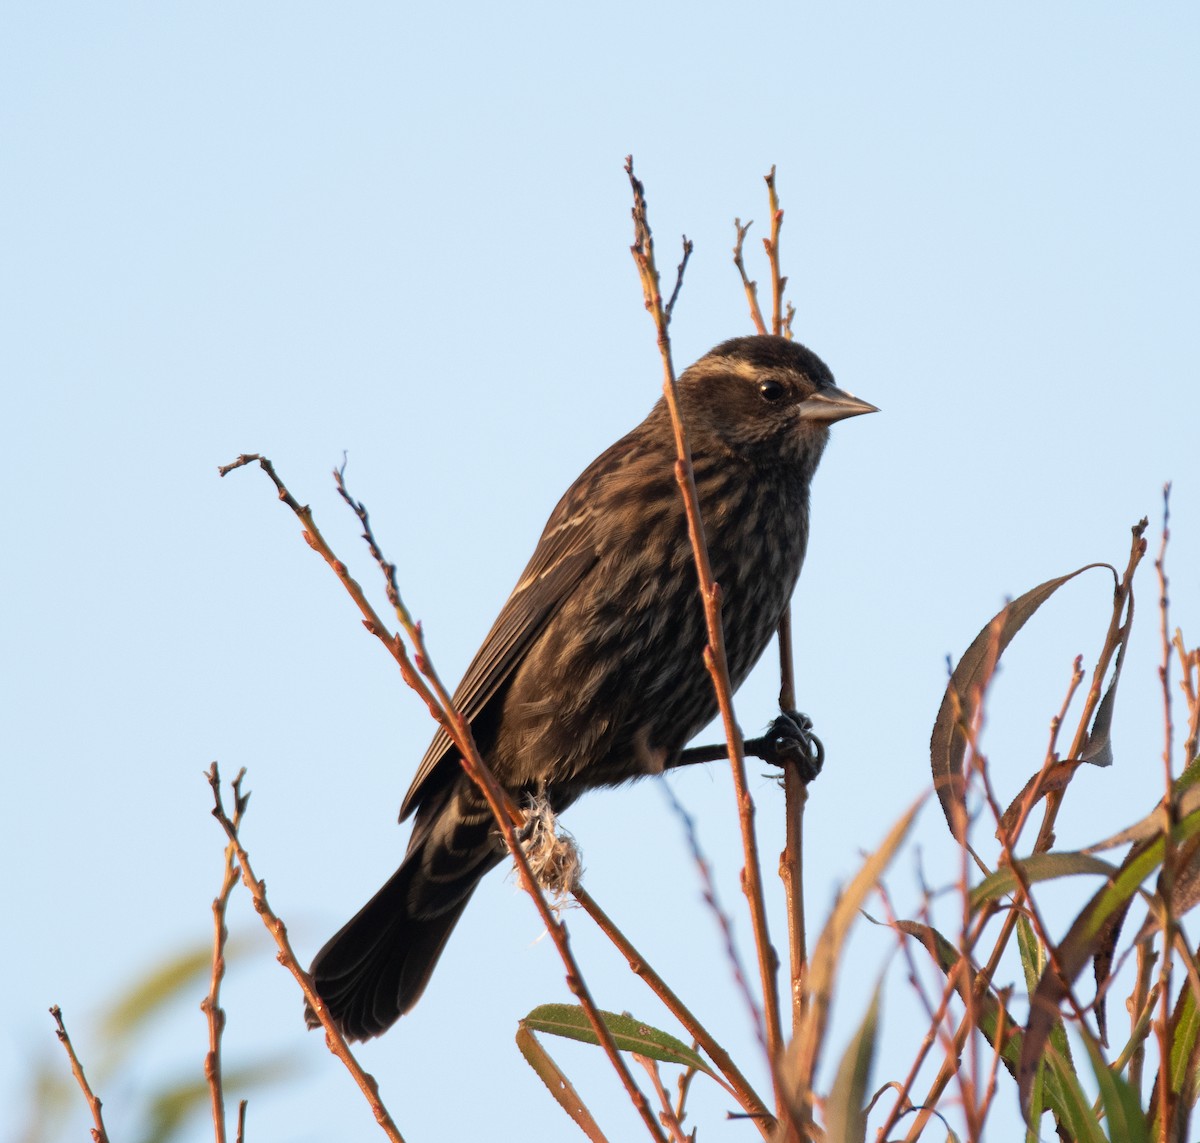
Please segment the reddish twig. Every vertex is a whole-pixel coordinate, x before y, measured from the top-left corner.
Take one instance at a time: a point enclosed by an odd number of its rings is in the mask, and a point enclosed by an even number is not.
[[[744,858],[743,887],[748,899],[763,991],[766,1049],[774,1083],[777,1109],[783,1109],[783,1096],[777,1075],[782,1043],[780,1024],[777,977],[778,957],[770,942],[757,841],[754,829],[755,807],[748,788],[741,732],[735,721],[720,612],[720,590],[711,573],[686,429],[682,420],[665,310],[663,306],[643,186],[633,173],[632,156],[625,161],[634,197],[635,241],[631,249],[641,279],[646,307],[654,321],[664,372],[664,394],[671,416],[677,452],[676,475],[684,501],[708,633],[704,659],[714,685],[727,740],[742,833]]]
[[[748,222],[743,226],[739,219],[735,218],[735,228],[737,236],[733,253],[734,263],[739,272],[749,306],[751,320],[758,334],[765,335],[767,330],[757,295],[757,283],[749,278],[744,265],[743,252],[744,239],[753,221]]]
[[[726,1051],[651,966],[583,887],[579,885],[573,892],[574,897],[626,959],[634,973],[641,978],[683,1026],[721,1073],[749,1118],[753,1120],[765,1139],[769,1138],[775,1126],[775,1119]]]
[[[265,884],[254,877],[247,852],[239,839],[238,826],[249,796],[241,793],[237,782],[234,787],[236,801],[233,819],[226,813],[221,795],[219,770],[215,761],[206,774],[214,799],[213,815],[222,827],[235,853],[243,882],[250,893],[255,907],[278,948],[277,960],[295,977],[309,1006],[319,1019],[326,1033],[326,1042],[331,1052],[341,1060],[366,1098],[379,1125],[393,1143],[404,1143],[403,1137],[379,1095],[378,1084],[374,1077],[364,1071],[350,1050],[340,1031],[329,1016],[308,974],[300,964],[293,950],[283,921],[272,911],[266,897]]]
[[[359,518],[370,551],[385,578],[388,600],[414,647],[411,658],[398,634],[386,640],[407,684],[418,693],[451,738],[460,755],[461,766],[485,796],[516,865],[522,888],[530,895],[566,969],[567,984],[583,1008],[601,1044],[651,1135],[662,1143],[667,1143],[646,1097],[638,1087],[596,1005],[572,951],[567,928],[548,903],[516,831],[523,819],[481,756],[470,727],[457,708],[429,658],[421,625],[414,621],[398,590],[395,565],[386,559],[373,534],[365,507],[349,495],[344,483],[344,472],[334,471],[338,492]]]
[[[1162,904],[1163,953],[1159,969],[1160,1011],[1156,1029],[1160,1058],[1158,1077],[1158,1115],[1164,1141],[1168,1137],[1175,1117],[1179,1094],[1173,1087],[1169,1061],[1173,1058],[1174,1026],[1171,1016],[1172,971],[1174,960],[1171,951],[1177,932],[1174,904],[1177,857],[1173,831],[1179,819],[1173,770],[1173,709],[1170,679],[1172,657],[1169,630],[1169,583],[1165,567],[1166,553],[1170,535],[1170,483],[1163,487],[1163,515],[1160,548],[1155,564],[1159,587],[1159,608],[1162,658],[1158,671],[1163,698],[1164,744],[1162,755],[1165,791],[1162,803],[1163,860],[1160,875],[1160,896]]]
[[[682,246],[683,252],[681,261],[677,267],[676,281],[671,296],[665,307],[665,318],[668,325],[671,319],[674,307],[678,298],[681,288],[686,267],[693,250],[693,243],[684,235],[682,239]]]
[[[567,969],[567,982],[585,1010],[601,1044],[652,1135],[661,1140],[661,1131],[645,1096],[636,1085],[595,1005],[569,948],[565,926],[555,918],[530,871],[522,848],[517,842],[513,824],[524,820],[478,754],[470,729],[454,707],[449,694],[429,662],[420,625],[413,620],[398,591],[394,565],[387,561],[374,538],[366,509],[347,494],[342,472],[333,473],[341,496],[358,516],[371,553],[383,573],[390,604],[415,645],[412,659],[398,633],[393,635],[366,598],[362,588],[334,553],[315,524],[310,507],[300,505],[279,478],[269,460],[257,454],[245,454],[219,470],[222,475],[251,462],[258,462],[277,488],[280,499],[302,520],[305,540],[334,571],[363,616],[364,627],[381,642],[398,665],[403,679],[418,694],[436,720],[447,731],[459,752],[464,770],[484,793],[516,862],[524,887],[530,892]],[[307,997],[324,1024],[327,1018],[319,997]]]
[[[87,1080],[81,1063],[75,1051],[65,1027],[60,1007],[54,1004],[49,1010],[56,1023],[56,1033],[68,1056],[73,1074],[90,1108],[93,1119],[91,1134],[94,1143],[108,1143],[108,1138],[102,1117],[102,1106],[101,1101],[92,1090]]]
[[[786,287],[787,278],[781,275],[780,268],[779,243],[783,212],[780,207],[775,184],[775,167],[773,164],[770,171],[764,178],[768,189],[771,222],[770,237],[763,240],[770,266],[772,283],[772,334],[783,335],[785,327],[783,308],[783,294]]]
[[[659,1121],[668,1132],[673,1143],[689,1143],[681,1122],[676,1112],[662,1079],[657,1060],[635,1053],[633,1058],[647,1071],[660,1103]]]
[[[210,992],[200,1006],[207,1018],[209,1033],[209,1049],[204,1062],[205,1077],[209,1087],[216,1143],[226,1143],[225,1107],[221,1063],[221,1042],[227,1016],[219,1003],[220,988],[226,969],[224,952],[228,938],[226,915],[229,898],[240,876],[234,848],[231,841],[225,848],[223,878],[219,893],[212,903],[214,926],[213,953]],[[244,767],[232,783],[235,809],[232,821],[235,831],[239,826],[247,801],[240,789],[245,773]],[[239,1137],[244,1114],[244,1100],[239,1116]]]
[[[808,795],[807,788],[795,766],[787,765],[783,774],[785,801],[785,846],[780,856],[779,873],[785,892],[793,1037],[799,1032],[803,1022],[806,997],[804,982],[807,966],[806,928],[803,889],[803,820]],[[772,333],[790,337],[793,309],[789,303],[786,319],[783,310],[783,296],[787,280],[781,273],[780,237],[783,215],[777,194],[774,164],[765,178],[768,191],[771,232],[764,242],[770,268],[772,292]],[[796,709],[791,613],[790,605],[784,609],[778,628],[780,667],[779,709],[788,714]],[[740,263],[742,230],[739,226],[739,241],[734,260],[745,281],[745,273]]]

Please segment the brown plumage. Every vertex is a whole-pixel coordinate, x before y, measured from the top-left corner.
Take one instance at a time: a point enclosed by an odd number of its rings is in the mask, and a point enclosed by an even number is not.
[[[661,399],[642,423],[597,458],[570,487],[551,515],[532,558],[454,695],[494,776],[518,799],[543,792],[559,812],[589,788],[623,783],[655,767],[679,765],[685,745],[718,711],[702,655],[707,636],[681,496],[674,475],[675,448],[668,410]],[[714,579],[721,585],[723,622],[731,680],[738,687],[767,646],[795,587],[807,545],[809,487],[834,421],[875,409],[835,387],[828,368],[806,348],[782,338],[762,336],[725,341],[680,375],[679,388]],[[311,969],[320,996],[349,1039],[380,1034],[417,1001],[457,920],[481,877],[504,858],[504,847],[485,801],[465,774],[448,736],[437,733],[402,804],[401,819],[416,814],[407,856],[386,886],[318,952]]]

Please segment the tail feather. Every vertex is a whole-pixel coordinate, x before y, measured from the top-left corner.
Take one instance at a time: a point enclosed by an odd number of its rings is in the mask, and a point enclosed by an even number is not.
[[[310,971],[317,993],[346,1038],[361,1041],[379,1035],[414,1006],[422,994],[451,933],[480,879],[501,860],[491,833],[490,811],[481,817],[471,800],[474,788],[454,791],[443,806],[418,821],[404,862],[381,889],[315,956]],[[311,1008],[305,1014],[310,1028],[320,1024]]]

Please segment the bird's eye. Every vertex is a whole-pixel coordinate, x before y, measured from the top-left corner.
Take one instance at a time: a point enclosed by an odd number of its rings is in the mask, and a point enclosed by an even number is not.
[[[768,378],[760,382],[759,387],[759,391],[762,398],[768,402],[776,402],[783,398],[786,392],[786,388],[780,381]]]

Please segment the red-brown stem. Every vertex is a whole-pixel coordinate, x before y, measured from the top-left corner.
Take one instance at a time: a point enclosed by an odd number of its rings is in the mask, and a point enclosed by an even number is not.
[[[780,250],[779,243],[783,212],[780,207],[775,182],[775,167],[774,164],[765,179],[768,190],[771,225],[770,237],[764,241],[770,266],[772,282],[772,333],[778,336],[782,334],[784,329],[783,294],[787,279],[780,274]]]
[[[227,1016],[219,1003],[220,989],[226,967],[224,952],[228,937],[226,915],[229,898],[238,880],[238,872],[234,847],[231,841],[225,848],[223,878],[219,892],[212,904],[214,927],[213,951],[210,990],[201,1007],[207,1018],[209,1034],[209,1049],[205,1057],[204,1070],[209,1089],[216,1143],[224,1143],[227,1137],[221,1061],[221,1042]],[[246,772],[243,768],[233,782],[234,804],[233,825],[236,830],[239,826],[246,803],[241,794],[241,783]]]
[[[635,1053],[634,1058],[648,1073],[662,1109],[659,1114],[659,1119],[662,1125],[669,1133],[673,1143],[688,1143],[682,1125],[663,1082],[657,1060]]]
[[[430,663],[420,626],[404,619],[408,612],[402,606],[398,613],[414,645],[415,659],[424,678],[433,689],[433,696],[421,683],[398,637],[394,641],[404,681],[442,708],[440,719],[460,754],[462,767],[484,794],[516,864],[522,886],[531,897],[566,969],[566,984],[580,1002],[601,1044],[652,1137],[667,1143],[646,1097],[633,1079],[593,998],[570,948],[568,930],[549,905],[531,868],[511,817],[508,798],[479,753],[469,726],[454,706],[451,696]]]
[[[1177,626],[1173,636],[1172,643],[1178,654],[1181,671],[1180,687],[1184,693],[1188,711],[1188,727],[1184,747],[1184,765],[1189,764],[1197,755],[1197,741],[1200,736],[1200,694],[1198,694],[1198,682],[1200,682],[1200,647],[1189,651],[1185,646],[1181,630]]]
[[[805,913],[803,893],[803,818],[808,796],[807,787],[794,766],[786,766],[783,777],[785,800],[785,847],[780,857],[779,873],[785,889],[793,1037],[797,1034],[802,1024],[806,995],[804,985],[807,962]],[[786,280],[780,269],[780,234],[783,217],[775,182],[775,166],[764,179],[768,189],[771,234],[765,242],[771,275],[772,293],[772,332],[777,335],[790,332],[790,315],[785,322],[783,310],[783,297]],[[788,605],[781,618],[778,630],[780,661],[780,711],[790,712],[796,709],[791,611]],[[744,232],[739,228],[738,260]],[[745,279],[744,269],[739,265],[739,269]]]
[[[752,322],[758,335],[765,335],[767,330],[757,295],[757,283],[748,278],[744,263],[743,252],[744,239],[752,223],[741,224],[739,219],[735,219],[735,228],[737,237],[733,251],[735,265],[739,272],[748,303]]]
[[[404,1143],[403,1137],[379,1095],[377,1080],[363,1069],[351,1052],[343,1036],[327,1012],[308,974],[301,966],[291,946],[285,925],[269,906],[264,884],[254,876],[247,853],[238,836],[238,827],[225,811],[221,795],[219,769],[214,761],[207,775],[214,798],[213,815],[225,831],[240,866],[242,880],[251,895],[255,908],[278,947],[277,959],[296,979],[310,1008],[318,1017],[326,1033],[326,1043],[332,1053],[341,1060],[366,1098],[379,1125],[393,1143]],[[238,793],[239,804],[244,810],[245,798]],[[235,806],[235,818],[240,816]]]
[[[1017,820],[1002,841],[1011,852],[1037,800],[1039,788],[1045,774],[1057,759],[1055,748],[1061,723],[1082,679],[1078,658],[1074,664],[1066,695],[1056,718],[1052,720],[1050,740],[1042,768],[1022,804]],[[936,1039],[936,1028],[945,1016],[947,1004],[955,989],[949,978],[944,988],[942,1000],[933,1016],[916,1058],[877,1137],[881,1140],[887,1137],[910,1101],[910,1092],[917,1075]],[[964,1017],[946,1051],[945,1061],[922,1102],[921,1107],[934,1107],[945,1085],[957,1072],[957,1060],[968,1030],[968,1022]],[[1020,895],[1016,906],[1007,911],[988,964],[979,973],[977,979],[985,983],[991,981],[1003,950],[1007,947],[1019,917]],[[973,931],[967,938],[967,950],[974,947],[994,912],[985,907],[978,916]],[[1110,626],[1106,649],[1110,647],[1119,627],[1119,616],[1125,605],[1125,595],[1119,587],[1114,606],[1118,617],[1117,623]],[[918,1115],[908,1138],[916,1139],[931,1114],[924,1112]],[[1129,584],[1139,551],[1136,535],[1133,552],[1123,585]],[[1104,675],[1098,669],[1091,688],[1096,695]],[[1076,755],[1081,748],[1078,731],[1071,751]],[[1081,726],[1086,728],[1087,722],[1081,718]]]
[[[1164,744],[1162,756],[1165,791],[1162,803],[1164,852],[1160,878],[1162,907],[1163,953],[1159,974],[1160,994],[1160,1012],[1157,1030],[1160,1058],[1158,1094],[1158,1118],[1162,1143],[1167,1143],[1174,1133],[1174,1122],[1178,1094],[1172,1089],[1170,1061],[1173,1055],[1173,1023],[1171,1017],[1172,951],[1176,930],[1174,911],[1174,886],[1176,871],[1176,849],[1172,835],[1178,818],[1172,761],[1173,720],[1170,670],[1172,661],[1169,628],[1169,597],[1165,561],[1169,535],[1169,503],[1170,483],[1163,488],[1163,518],[1160,549],[1155,565],[1159,587],[1159,604],[1162,657],[1159,672],[1163,700]]]
[[[103,1122],[101,1101],[94,1093],[87,1080],[81,1063],[76,1053],[65,1028],[60,1007],[54,1004],[49,1010],[56,1023],[56,1033],[68,1056],[73,1075],[89,1106],[93,1119],[91,1134],[94,1143],[108,1143],[108,1138]]]
[[[644,190],[634,175],[631,157],[625,164],[635,196],[634,214],[636,238],[632,251],[641,278],[646,305],[654,321],[664,372],[664,394],[671,416],[677,452],[675,474],[684,499],[690,539],[696,563],[709,640],[704,657],[716,691],[729,752],[743,842],[743,888],[749,905],[763,991],[765,1034],[768,1058],[774,1082],[777,1112],[782,1113],[784,1102],[777,1070],[782,1047],[777,978],[778,957],[770,942],[764,899],[761,867],[754,827],[754,805],[748,786],[741,733],[734,716],[720,611],[720,589],[712,577],[691,460],[690,445],[679,407],[678,391],[645,203]]]
[[[1128,563],[1114,593],[1112,616],[1068,754],[1072,758],[1079,757],[1084,747],[1095,711],[1101,699],[1103,683],[1124,631],[1128,630],[1133,614],[1132,578],[1147,548],[1143,535],[1148,522],[1144,519],[1132,529],[1132,542]],[[1007,912],[987,963],[977,975],[978,987],[989,987],[1004,952],[1012,938],[1023,902],[1023,894],[1019,889],[1014,898],[1014,905]],[[968,1030],[965,1019],[960,1025],[940,1071],[922,1101],[922,1107],[936,1106],[945,1086],[958,1070],[958,1056]],[[1034,852],[1045,852],[1052,843],[1054,822],[1061,802],[1061,791],[1050,795]],[[969,952],[981,935],[990,914],[985,908],[980,913],[965,952]],[[908,1138],[915,1139],[928,1119],[928,1113],[921,1113]],[[890,1130],[899,1114],[899,1099],[883,1130]]]
[[[1101,700],[1103,683],[1118,647],[1122,630],[1127,630],[1132,621],[1134,606],[1132,587],[1132,577],[1146,550],[1146,542],[1142,536],[1149,522],[1145,518],[1132,529],[1133,539],[1127,568],[1114,593],[1113,610],[1108,631],[1094,670],[1090,687],[1085,697],[1078,724],[1068,754],[1069,759],[1080,757],[1086,743],[1094,714]],[[1048,851],[1053,843],[1053,831],[1062,800],[1062,792],[1054,792],[1047,797],[1046,810],[1034,849],[1035,854]]]
[[[442,725],[457,749],[463,769],[483,793],[517,866],[520,882],[533,901],[565,967],[567,985],[578,1000],[635,1107],[653,1138],[667,1143],[645,1095],[637,1085],[591,995],[570,946],[567,928],[549,905],[531,868],[515,827],[524,819],[482,758],[470,727],[458,710],[429,657],[421,625],[414,621],[399,592],[394,567],[384,556],[375,539],[365,507],[350,496],[344,484],[344,473],[335,471],[338,492],[357,515],[364,529],[363,536],[385,579],[387,595],[394,612],[413,645],[412,658],[398,634],[383,639],[395,659],[405,682],[421,697],[436,720]]]
[[[684,1003],[646,961],[586,890],[580,886],[575,889],[573,895],[585,911],[625,957],[635,975],[643,979],[709,1058],[728,1082],[743,1109],[759,1129],[764,1138],[769,1138],[776,1124],[773,1116],[724,1048],[718,1043]]]
[[[785,847],[780,856],[779,873],[785,889],[789,954],[789,973],[793,1037],[799,1032],[804,1016],[806,993],[804,985],[807,968],[806,930],[803,885],[803,819],[807,798],[807,788],[794,765],[786,765],[783,771],[785,799]],[[781,619],[778,631],[781,678],[779,701],[781,712],[795,710],[795,701],[790,607]]]
[[[276,486],[279,497],[298,516],[304,527],[303,537],[334,571],[363,616],[364,627],[382,643],[398,664],[404,681],[417,692],[435,719],[445,728],[462,755],[463,768],[476,782],[487,769],[480,758],[469,729],[454,709],[439,679],[436,686],[447,699],[445,707],[413,665],[399,636],[391,634],[345,565],[336,556],[316,526],[310,509],[298,503],[276,474],[270,460],[257,454],[244,454],[218,471],[223,475],[250,462],[258,462]],[[585,986],[569,949],[564,959],[568,966],[568,983],[574,992],[576,983],[583,987],[583,996],[576,992],[600,1041],[632,1099],[656,1139],[663,1137],[644,1094],[637,1088]],[[384,559],[375,542],[364,510],[346,494],[341,473],[334,473],[340,492],[360,517],[370,548],[385,575],[389,600],[406,630],[412,636],[419,665],[431,679],[438,679],[429,664],[420,630],[400,598],[394,579],[395,568]],[[493,777],[491,790],[484,784],[485,796],[498,791],[498,802],[488,797],[490,807],[501,814],[497,820],[512,849],[512,819],[519,816]],[[564,947],[565,928],[558,934],[559,921],[547,927],[561,955]],[[319,999],[305,996],[325,1024],[325,1016]],[[520,868],[524,852],[516,845],[513,856]],[[480,767],[473,768],[469,757],[473,754]],[[549,908],[542,897],[539,905]],[[541,893],[534,894],[536,903]]]

